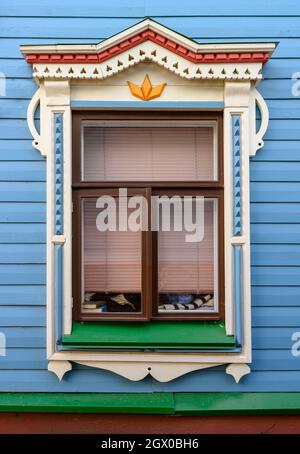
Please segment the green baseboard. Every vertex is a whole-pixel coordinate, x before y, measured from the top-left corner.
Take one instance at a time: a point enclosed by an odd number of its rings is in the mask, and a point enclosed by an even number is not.
[[[205,415],[252,415],[275,414],[300,414],[300,393],[279,393],[281,392],[259,393],[174,393],[174,399],[175,413],[188,416]]]
[[[188,416],[239,415],[300,414],[300,393],[273,393],[138,393],[127,394],[123,393],[0,393],[0,412],[58,413],[139,414],[176,415]]]
[[[131,394],[119,393],[4,393],[0,394],[0,412],[30,412],[53,413],[104,413],[127,414],[174,414],[174,401],[172,393],[135,393]]]

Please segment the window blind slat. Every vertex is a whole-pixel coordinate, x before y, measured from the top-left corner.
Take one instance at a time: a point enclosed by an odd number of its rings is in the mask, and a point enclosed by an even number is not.
[[[85,292],[141,292],[141,232],[123,232],[119,231],[113,232],[109,231],[101,232],[96,228],[96,218],[100,211],[96,207],[96,199],[84,199],[84,209],[83,248],[84,284]],[[116,198],[116,206],[118,211],[118,204]]]
[[[86,126],[84,130],[84,166],[83,177],[85,181],[171,181],[214,180],[214,136],[212,127],[140,127],[134,128]]]
[[[204,236],[202,241],[198,242],[186,242],[186,231],[178,232],[172,231],[158,233],[158,286],[159,292],[164,293],[172,292],[177,293],[185,292],[194,293],[202,293],[209,292],[213,293],[214,289],[214,226],[213,201],[205,201],[204,206]]]

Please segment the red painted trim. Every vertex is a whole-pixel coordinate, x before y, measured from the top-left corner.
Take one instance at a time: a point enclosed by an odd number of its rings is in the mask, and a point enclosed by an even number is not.
[[[88,414],[58,414],[2,413],[0,417],[0,434],[110,434],[125,434],[125,440],[127,434],[211,434],[300,434],[300,415],[239,416],[196,416],[192,417],[159,415]]]
[[[266,52],[257,53],[259,52],[223,53],[198,53],[191,51],[185,47],[151,30],[146,30],[113,46],[98,54],[30,54],[26,55],[26,61],[31,64],[36,63],[98,63],[106,61],[110,58],[130,49],[143,42],[149,40],[194,63],[228,63],[251,62],[259,62],[263,63],[267,62],[270,55]]]

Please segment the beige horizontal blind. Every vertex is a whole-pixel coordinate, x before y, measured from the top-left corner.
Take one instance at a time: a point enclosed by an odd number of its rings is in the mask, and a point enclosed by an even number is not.
[[[204,202],[204,239],[200,242],[186,242],[185,237],[186,231],[178,232],[175,231],[158,233],[158,288],[160,293],[179,293],[186,292],[198,294],[201,293],[213,293],[214,287],[214,200]]]
[[[214,142],[213,127],[109,127],[85,126],[83,138],[84,149],[83,168],[83,180],[88,181],[193,181],[214,180]]]
[[[83,248],[84,286],[85,292],[141,292],[141,232],[130,232],[112,231],[100,232],[96,226],[96,218],[100,211],[96,206],[96,199],[83,199]],[[118,211],[118,203],[116,205]]]

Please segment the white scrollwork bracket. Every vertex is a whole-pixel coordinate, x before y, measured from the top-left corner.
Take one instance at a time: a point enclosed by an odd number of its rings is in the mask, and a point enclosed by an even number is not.
[[[242,363],[231,363],[233,364],[229,364],[226,368],[226,373],[232,376],[233,376],[234,379],[236,383],[239,383],[240,379],[245,375],[249,374],[251,371],[250,367],[246,364]]]
[[[35,148],[44,156],[46,156],[46,152],[43,146],[42,140],[41,136],[36,129],[34,120],[35,112],[40,102],[40,93],[41,89],[39,88],[35,93],[32,98],[29,104],[27,111],[27,121],[30,132],[33,138],[32,144],[34,148]]]
[[[102,369],[109,370],[126,378],[133,381],[138,381],[143,379],[149,375],[160,382],[167,382],[193,371],[213,367],[219,366],[219,363],[200,363],[196,364],[190,363],[183,364],[173,363],[164,363],[166,364],[151,362],[143,363],[133,362],[124,364],[124,362],[117,363],[98,361],[86,361],[76,360],[75,362],[82,365]]]
[[[269,121],[269,113],[267,105],[264,99],[260,93],[256,90],[255,91],[255,109],[257,105],[261,115],[261,122],[259,130],[256,134],[252,150],[250,150],[250,154],[251,156],[255,156],[256,152],[261,148],[263,147],[264,143],[263,138],[267,130]],[[254,112],[254,121],[256,117]]]
[[[48,364],[48,370],[54,373],[58,377],[60,381],[62,380],[66,372],[72,370],[72,364],[68,361],[64,361],[50,360]]]

